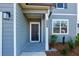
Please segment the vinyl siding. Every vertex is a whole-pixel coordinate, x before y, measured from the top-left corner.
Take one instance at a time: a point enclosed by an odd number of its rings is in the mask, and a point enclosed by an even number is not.
[[[28,31],[28,24],[27,20],[24,16],[20,7],[17,3],[16,5],[16,51],[17,55],[20,55],[24,48],[26,43],[26,41],[28,38],[28,33],[27,35]]]
[[[76,35],[76,26],[77,20],[77,16],[73,16],[65,15],[66,16],[62,15],[52,15],[49,21],[49,27],[48,25],[49,29],[49,38],[52,34],[52,20],[57,19],[68,19],[69,21],[69,34],[67,35],[58,35],[59,37],[58,38],[58,42],[62,42],[62,37],[65,36],[66,37],[66,41],[68,41],[70,36],[73,37]]]
[[[6,11],[11,13],[11,16],[9,20],[4,20],[3,18],[2,23],[2,55],[5,56],[13,56],[14,54],[14,48],[13,43],[14,45],[13,34],[13,4],[11,3],[7,3],[3,4],[5,3],[0,3],[0,12],[6,12]]]
[[[24,50],[26,52],[36,52],[45,51],[45,35],[44,37],[45,33],[44,29],[45,31],[44,23],[45,25],[44,21],[46,20],[42,19],[28,19],[28,25],[29,23],[28,28],[29,32],[28,30],[29,39],[28,37]],[[36,43],[38,42],[34,43],[31,43],[30,40],[30,33],[29,35],[30,31],[30,22],[40,22],[40,24],[41,24],[41,20],[43,20],[43,38],[42,40],[42,35],[41,37],[42,33],[40,30],[40,42]],[[40,25],[40,29],[42,29],[41,27],[42,25]]]
[[[77,3],[67,3],[67,8],[65,9],[58,9],[53,7],[52,6],[51,11],[54,13],[61,14],[77,14]],[[54,11],[52,11],[52,10],[53,10]]]

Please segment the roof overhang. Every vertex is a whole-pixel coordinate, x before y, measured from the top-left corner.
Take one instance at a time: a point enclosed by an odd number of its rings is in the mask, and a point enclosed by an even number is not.
[[[54,4],[50,3],[20,3],[20,5],[24,14],[27,18],[41,18],[41,15],[45,15],[43,14],[48,13],[49,8]]]
[[[51,3],[22,3],[20,4],[22,8],[23,9],[25,9],[30,10],[28,9],[37,10],[48,10],[50,6],[54,5]]]

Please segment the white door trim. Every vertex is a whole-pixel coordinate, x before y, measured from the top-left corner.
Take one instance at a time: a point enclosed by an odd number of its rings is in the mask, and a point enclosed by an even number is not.
[[[40,42],[40,22],[30,22],[30,43],[36,42]],[[39,34],[39,40],[37,41],[32,41],[31,38],[31,33],[32,35],[31,29],[32,25],[31,27],[32,24],[38,24],[39,26],[39,30],[38,28]]]
[[[0,12],[0,56],[2,56],[2,12]]]

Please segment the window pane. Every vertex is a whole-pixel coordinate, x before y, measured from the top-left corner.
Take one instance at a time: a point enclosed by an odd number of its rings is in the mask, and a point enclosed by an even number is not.
[[[64,8],[63,3],[57,3],[57,8],[63,8],[63,6]]]
[[[55,21],[53,24],[53,32],[56,33],[60,33],[60,22],[59,21]]]
[[[67,21],[61,21],[61,33],[67,33]]]
[[[64,7],[66,10],[67,6],[67,3],[64,3]]]
[[[38,41],[39,39],[38,32],[38,28],[39,30],[38,24],[32,24],[32,32],[31,37],[32,35],[32,41]]]
[[[77,24],[78,26],[77,27],[79,28],[79,24]]]

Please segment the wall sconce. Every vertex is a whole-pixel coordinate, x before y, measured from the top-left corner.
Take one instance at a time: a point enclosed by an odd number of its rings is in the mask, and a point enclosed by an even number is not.
[[[3,12],[3,19],[8,20],[9,20],[11,16],[10,12]]]

